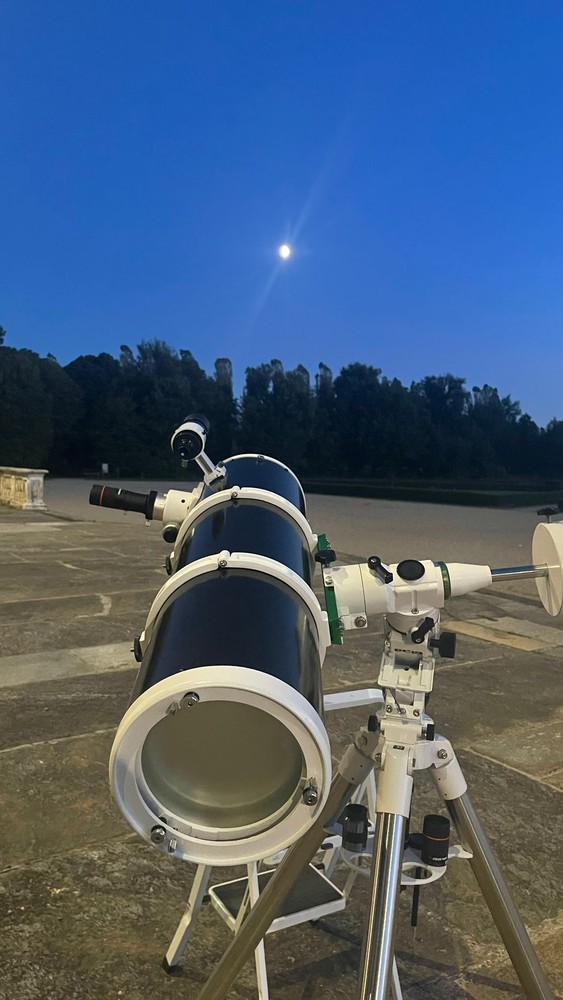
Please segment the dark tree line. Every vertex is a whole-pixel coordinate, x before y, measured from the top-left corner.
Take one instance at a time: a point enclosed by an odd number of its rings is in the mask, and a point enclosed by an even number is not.
[[[346,365],[334,379],[329,367],[321,363],[313,381],[303,365],[286,372],[279,360],[248,369],[241,399],[234,398],[231,361],[218,358],[213,375],[206,374],[188,350],[176,351],[161,340],[143,341],[135,351],[123,345],[118,359],[108,354],[82,355],[63,368],[51,354],[44,358],[33,352],[3,346],[4,332],[0,327],[0,465],[44,467],[61,476],[96,472],[107,462],[112,476],[178,476],[180,470],[168,444],[173,430],[189,412],[206,413],[213,424],[207,450],[217,460],[239,451],[263,452],[277,457],[302,475],[408,479],[431,478],[466,480],[512,477],[563,477],[563,420],[554,419],[543,430],[513,400],[487,385],[468,389],[464,379],[450,374],[428,376],[406,387],[397,379],[387,379],[378,368],[358,363]]]

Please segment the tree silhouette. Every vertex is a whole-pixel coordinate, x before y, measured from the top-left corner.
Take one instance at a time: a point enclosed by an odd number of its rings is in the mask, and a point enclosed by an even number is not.
[[[169,446],[171,432],[191,412],[205,413],[212,423],[207,451],[216,459],[226,458],[236,450],[269,454],[284,462],[301,475],[398,479],[440,479],[471,481],[510,476],[563,476],[563,420],[553,419],[543,430],[514,401],[488,384],[468,390],[465,379],[451,373],[428,375],[407,387],[397,379],[387,379],[378,367],[354,362],[342,368],[335,378],[327,364],[320,363],[312,385],[308,370],[301,365],[286,371],[279,358],[247,369],[241,400],[234,398],[232,362],[226,357],[217,358],[212,376],[205,372],[189,349],[175,350],[162,339],[143,340],[135,349],[122,344],[118,359],[109,354],[81,355],[63,368],[52,354],[43,359],[31,351],[4,347],[5,330],[0,327],[0,463],[43,466],[58,474],[92,473],[108,462],[111,476],[181,476]]]

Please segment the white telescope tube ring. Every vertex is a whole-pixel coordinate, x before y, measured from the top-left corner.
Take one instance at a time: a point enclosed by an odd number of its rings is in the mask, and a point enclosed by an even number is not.
[[[315,550],[319,538],[313,533],[310,524],[298,508],[280,495],[270,491],[258,488],[235,486],[211,495],[192,505],[186,513],[179,530],[171,557],[175,566],[187,537],[208,514],[215,509],[228,508],[235,502],[239,506],[246,504],[256,506],[276,513],[295,526],[302,534],[304,543],[311,555]]]
[[[132,703],[118,728],[110,757],[110,782],[113,794],[128,822],[145,839],[150,840],[151,830],[156,826],[164,827],[168,835],[160,850],[197,863],[216,865],[242,864],[260,859],[284,849],[300,838],[312,824],[323,807],[329,792],[331,771],[330,745],[325,728],[316,711],[302,695],[283,681],[256,670],[229,665],[194,668],[174,675],[155,684]],[[173,814],[170,809],[159,805],[144,779],[141,763],[143,745],[152,728],[166,716],[170,705],[181,700],[189,691],[196,691],[201,702],[226,701],[250,706],[269,714],[285,727],[297,742],[302,755],[305,784],[314,778],[318,791],[318,800],[313,806],[303,803],[301,784],[291,800],[276,812],[254,823],[234,828],[210,827]],[[182,707],[180,713],[198,712],[199,703],[192,708]],[[174,850],[169,847],[170,839],[177,841]],[[165,811],[167,823],[160,818]]]
[[[321,664],[331,642],[327,614],[322,609],[311,587],[300,577],[284,564],[270,558],[252,553],[223,551],[197,560],[180,569],[169,578],[157,593],[149,611],[144,631],[141,637],[141,646],[144,651],[149,642],[157,620],[168,601],[175,598],[179,590],[189,585],[198,578],[217,571],[220,562],[225,569],[254,571],[276,580],[290,588],[301,599],[313,616],[319,639],[319,649]]]

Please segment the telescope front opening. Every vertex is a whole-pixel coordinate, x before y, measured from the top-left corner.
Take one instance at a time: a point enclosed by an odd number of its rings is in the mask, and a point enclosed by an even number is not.
[[[322,719],[306,698],[284,681],[258,670],[230,664],[190,668],[154,684],[133,701],[117,730],[110,758],[110,779],[115,799],[131,826],[163,852],[202,864],[243,864],[269,856],[293,844],[309,828],[324,805],[330,788],[331,760],[329,740]],[[152,835],[158,825],[166,832],[157,842]],[[305,788],[315,789],[314,794],[303,795]]]
[[[164,817],[169,813],[197,826],[212,829],[218,839],[230,836],[238,828],[262,829],[281,819],[294,805],[302,792],[305,767],[304,757],[298,742],[289,730],[272,715],[253,706],[234,701],[208,701],[163,717],[148,733],[141,753],[141,764],[144,778],[152,795],[161,804]]]

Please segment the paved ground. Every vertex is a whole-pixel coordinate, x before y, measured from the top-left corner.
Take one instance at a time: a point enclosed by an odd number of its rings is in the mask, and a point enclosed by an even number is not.
[[[0,830],[0,998],[23,1000],[146,1000],[193,1000],[229,941],[230,933],[211,907],[205,907],[179,977],[167,977],[159,965],[185,904],[194,867],[167,860],[131,833],[107,794],[107,761],[115,727],[125,709],[135,673],[130,650],[132,636],[139,633],[153,595],[165,578],[162,563],[167,550],[156,526],[145,528],[142,519],[87,507],[88,482],[60,480],[47,484],[48,516],[0,512],[0,564],[3,580],[0,602],[0,797],[4,822]],[[562,685],[563,621],[547,617],[536,596],[533,581],[451,600],[446,611],[460,634],[457,659],[439,664],[431,707],[438,728],[454,742],[477,809],[556,994],[563,996],[562,826],[563,758]],[[391,562],[407,556],[512,565],[530,562],[530,540],[536,519],[532,511],[489,511],[314,496],[309,503],[313,528],[326,531],[343,558],[378,553]],[[408,923],[409,893],[401,896],[397,950],[405,998],[508,1000],[522,995],[467,863],[452,862],[443,880],[422,892],[420,929],[414,942]],[[367,896],[360,885],[346,910],[314,927],[306,924],[267,938],[271,1000],[349,1000],[354,994]],[[329,650],[324,677],[327,692],[374,683],[381,647],[376,629]],[[366,714],[362,709],[329,715],[330,733],[336,758]],[[416,782],[414,818],[441,807],[425,774]],[[256,994],[250,965],[230,995],[250,1000]]]

